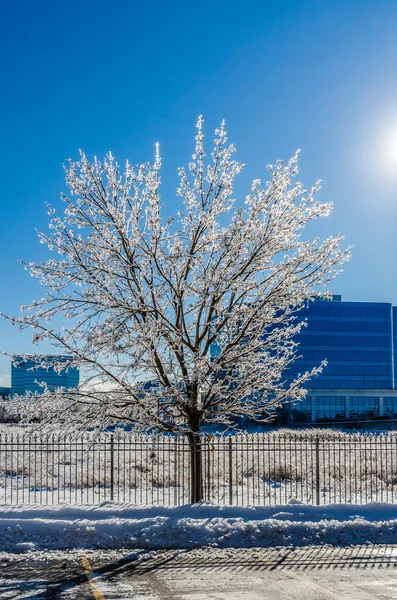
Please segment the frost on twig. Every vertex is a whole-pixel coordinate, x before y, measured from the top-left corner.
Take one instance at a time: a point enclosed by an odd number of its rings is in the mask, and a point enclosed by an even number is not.
[[[63,195],[64,209],[62,216],[49,206],[50,233],[39,233],[40,241],[53,251],[53,257],[41,263],[29,263],[24,266],[46,289],[45,297],[24,308],[22,316],[9,318],[15,324],[32,330],[35,343],[49,342],[70,359],[68,366],[82,368],[87,380],[77,389],[46,390],[18,403],[24,418],[73,425],[84,430],[92,424],[103,428],[112,423],[132,423],[144,429],[198,433],[203,420],[232,426],[239,416],[266,420],[280,403],[303,398],[305,383],[322,370],[320,364],[287,385],[283,373],[297,355],[295,337],[303,325],[296,317],[298,309],[316,294],[326,294],[327,287],[349,255],[349,249],[341,249],[342,236],[308,240],[302,234],[307,224],[330,213],[331,204],[317,201],[318,182],[309,192],[297,181],[298,158],[297,154],[285,165],[280,161],[268,167],[268,181],[254,180],[244,201],[235,199],[234,181],[244,166],[235,160],[235,147],[228,143],[224,122],[216,132],[213,150],[207,157],[204,151],[203,119],[199,117],[195,147],[188,169],[181,169],[178,190],[180,208],[174,218],[165,218],[161,195],[161,160],[158,146],[153,164],[120,167],[110,153],[103,162],[81,153],[78,162],[70,161],[65,169],[69,195]],[[57,327],[61,316],[64,326]]]

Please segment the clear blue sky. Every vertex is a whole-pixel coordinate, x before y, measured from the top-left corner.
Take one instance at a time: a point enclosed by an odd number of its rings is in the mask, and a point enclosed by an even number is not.
[[[3,2],[0,29],[2,65],[0,84],[1,123],[0,140],[1,197],[0,202],[0,311],[11,314],[43,292],[18,263],[18,259],[33,260],[44,256],[44,248],[38,244],[34,228],[45,229],[47,221],[45,202],[57,203],[60,192],[64,189],[62,164],[68,157],[77,158],[78,148],[101,157],[110,149],[122,161],[127,157],[134,163],[152,159],[155,141],[160,141],[166,177],[164,199],[172,209],[176,202],[172,192],[177,166],[188,163],[197,115],[204,114],[207,137],[222,118],[226,118],[230,139],[237,144],[239,159],[247,164],[240,188],[251,179],[264,176],[264,166],[301,148],[301,179],[309,186],[318,178],[323,179],[322,199],[335,201],[334,214],[317,229],[321,235],[342,232],[355,247],[352,259],[331,289],[347,300],[384,301],[397,303],[396,261],[397,257],[397,6],[396,0],[264,1],[140,2],[123,0],[38,1]],[[28,333],[22,334],[0,322],[0,349],[18,352],[33,350]],[[0,357],[0,385],[7,383],[10,362]]]

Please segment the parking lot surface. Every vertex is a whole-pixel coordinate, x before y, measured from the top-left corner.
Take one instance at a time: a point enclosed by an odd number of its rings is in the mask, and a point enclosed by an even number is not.
[[[188,551],[137,551],[43,552],[26,555],[0,555],[0,599],[45,599],[108,600],[112,599],[129,600],[255,600],[263,599],[282,600],[326,600],[339,599],[360,600],[397,598],[397,546],[375,545],[338,548],[312,546],[300,548],[204,549]]]

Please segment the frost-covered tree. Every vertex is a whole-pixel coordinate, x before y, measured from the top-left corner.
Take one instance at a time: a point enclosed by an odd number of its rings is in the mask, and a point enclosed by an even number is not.
[[[79,366],[88,378],[77,390],[47,390],[20,405],[26,419],[33,418],[86,428],[92,424],[104,427],[111,423],[134,423],[137,427],[177,432],[188,435],[192,451],[192,502],[202,498],[200,433],[202,421],[233,425],[240,416],[266,420],[283,401],[302,399],[304,384],[321,370],[322,364],[287,385],[283,372],[296,357],[297,347],[294,338],[304,324],[296,319],[297,311],[315,294],[324,292],[350,251],[341,249],[341,236],[308,241],[304,236],[305,225],[330,213],[331,205],[317,201],[318,182],[309,192],[294,180],[298,172],[297,154],[284,166],[281,160],[269,168],[268,181],[254,180],[244,202],[235,202],[233,182],[244,166],[234,159],[235,147],[228,144],[224,123],[216,132],[214,148],[208,161],[203,149],[203,120],[199,117],[194,154],[187,170],[181,168],[179,188],[180,210],[174,217],[164,218],[167,205],[160,196],[161,161],[157,146],[154,163],[121,169],[110,153],[102,163],[95,158],[91,163],[83,152],[77,162],[69,161],[65,178],[71,194],[61,196],[66,208],[61,217],[50,207],[50,233],[39,235],[55,256],[39,264],[30,263],[25,266],[47,290],[44,298],[23,309],[23,316],[10,318],[13,323],[32,328],[35,342],[49,341],[70,357],[69,366],[60,361],[58,368]]]

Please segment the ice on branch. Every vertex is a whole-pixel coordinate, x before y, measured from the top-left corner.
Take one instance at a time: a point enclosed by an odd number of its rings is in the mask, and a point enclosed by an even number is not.
[[[87,375],[85,384],[76,390],[48,391],[20,404],[24,417],[73,424],[83,429],[95,424],[104,427],[111,423],[133,423],[136,427],[178,432],[188,435],[192,445],[198,442],[202,421],[233,426],[238,416],[267,420],[280,403],[303,398],[305,383],[322,369],[320,364],[287,386],[283,374],[297,354],[295,336],[304,324],[296,319],[297,311],[316,294],[326,294],[329,282],[336,276],[351,250],[341,248],[342,236],[310,240],[301,233],[310,222],[328,215],[332,206],[317,200],[318,183],[308,192],[297,180],[298,154],[285,164],[280,160],[270,167],[266,184],[255,178],[245,198],[236,197],[235,180],[244,167],[235,159],[236,148],[228,143],[224,121],[216,132],[212,151],[207,157],[204,151],[203,117],[198,118],[194,152],[188,169],[181,168],[177,194],[181,203],[172,219],[160,196],[161,153],[156,143],[154,163],[121,168],[110,152],[102,162],[96,158],[91,162],[82,151],[78,161],[70,161],[65,169],[69,195],[63,195],[64,213],[60,216],[49,207],[50,231],[38,236],[53,252],[53,257],[41,263],[27,263],[26,268],[48,290],[44,298],[24,308],[24,315],[10,319],[22,328],[31,328],[37,341],[53,344]]]

